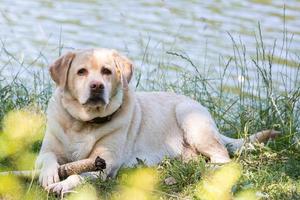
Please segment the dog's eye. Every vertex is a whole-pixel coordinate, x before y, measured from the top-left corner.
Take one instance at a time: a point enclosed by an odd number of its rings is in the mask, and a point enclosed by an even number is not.
[[[109,69],[104,67],[103,69],[102,67],[101,73],[104,75],[111,75],[112,73],[110,69],[109,71]]]
[[[83,76],[88,74],[88,71],[84,68],[80,68],[82,69],[79,69],[77,73],[79,76]]]

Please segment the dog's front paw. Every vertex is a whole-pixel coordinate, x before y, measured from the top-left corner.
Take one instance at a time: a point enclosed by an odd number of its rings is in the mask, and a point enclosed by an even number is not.
[[[42,167],[41,172],[39,177],[39,181],[43,188],[45,188],[50,185],[52,184],[60,181],[58,173],[58,169],[59,165],[56,163],[49,166],[43,166],[43,169]]]
[[[79,175],[71,175],[66,179],[62,181],[56,183],[50,184],[50,185],[46,187],[46,190],[50,192],[53,192],[59,195],[62,195],[66,193],[72,192],[72,191],[75,187],[79,185],[82,179]]]

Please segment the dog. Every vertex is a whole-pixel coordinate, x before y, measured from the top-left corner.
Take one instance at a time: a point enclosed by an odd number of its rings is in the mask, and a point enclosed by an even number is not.
[[[244,139],[232,139],[220,134],[212,117],[207,109],[198,102],[185,96],[167,92],[135,92],[129,85],[134,70],[132,61],[115,50],[99,48],[69,52],[57,59],[49,68],[51,77],[56,84],[56,88],[49,102],[47,112],[47,126],[41,149],[36,162],[41,171],[39,181],[42,186],[49,191],[61,194],[70,191],[81,183],[87,178],[97,178],[99,174],[95,172],[89,172],[70,176],[64,180],[59,180],[58,171],[58,166],[73,161],[89,158],[95,159],[98,155],[105,160],[106,166],[102,178],[115,177],[120,167],[125,166],[130,167],[136,165],[139,159],[144,161],[147,166],[157,165],[165,157],[180,157],[184,159],[191,159],[200,154],[208,157],[212,163],[226,163],[231,161],[226,146],[236,151],[244,144]],[[263,142],[274,136],[277,132],[271,131],[263,131],[250,136],[250,141]]]

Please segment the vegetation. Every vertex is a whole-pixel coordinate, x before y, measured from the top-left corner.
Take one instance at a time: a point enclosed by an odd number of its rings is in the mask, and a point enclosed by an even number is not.
[[[146,168],[142,162],[134,169],[122,169],[116,179],[105,181],[99,180],[90,182],[79,188],[77,193],[69,195],[69,199],[94,199],[98,198],[113,199],[172,199],[300,199],[300,149],[299,145],[300,123],[300,85],[299,74],[300,66],[299,57],[289,52],[288,48],[290,42],[285,33],[282,46],[278,47],[275,40],[273,47],[266,47],[263,42],[262,34],[259,28],[256,38],[257,42],[256,52],[247,52],[246,46],[242,42],[238,42],[231,36],[234,56],[225,58],[220,55],[219,59],[222,72],[212,72],[212,68],[197,63],[182,52],[167,51],[164,55],[169,59],[179,59],[182,65],[178,66],[171,62],[160,60],[156,68],[147,68],[142,74],[139,68],[136,72],[136,80],[133,84],[140,90],[158,90],[171,91],[189,96],[207,106],[212,114],[221,132],[232,137],[244,137],[259,130],[272,128],[281,131],[282,135],[275,141],[271,141],[265,145],[247,145],[240,151],[232,156],[234,162],[228,165],[216,166],[206,162],[204,157],[200,156],[197,160],[184,162],[179,159],[166,159],[158,166],[154,168]],[[9,63],[0,69],[0,118],[1,122],[0,143],[0,171],[11,169],[29,169],[33,167],[34,160],[40,146],[41,136],[44,130],[45,118],[44,112],[52,90],[51,82],[45,77],[43,69],[32,75],[34,80],[27,84],[19,73],[8,80],[2,77],[1,73]],[[48,194],[34,181],[18,179],[14,177],[0,177],[0,198],[49,199],[56,199],[56,195]],[[143,66],[154,62],[147,45],[143,54]],[[1,56],[5,55],[11,59],[16,59],[3,46]],[[289,61],[295,65],[291,74],[288,69]],[[165,184],[168,178],[172,178],[172,184]],[[24,63],[20,63],[20,68],[24,67]],[[282,69],[278,72],[274,68],[275,64],[277,69]],[[173,75],[169,78],[166,72]]]

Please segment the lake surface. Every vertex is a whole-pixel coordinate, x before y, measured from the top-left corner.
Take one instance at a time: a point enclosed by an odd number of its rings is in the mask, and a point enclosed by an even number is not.
[[[179,58],[166,53],[170,51],[188,55],[198,66],[205,66],[215,71],[222,71],[223,68],[219,61],[220,55],[225,58],[234,55],[233,44],[230,34],[240,47],[242,42],[247,50],[247,55],[255,55],[257,43],[255,35],[258,36],[258,23],[260,23],[265,47],[271,49],[277,38],[274,57],[274,71],[280,71],[283,62],[288,66],[286,70],[291,74],[296,70],[299,64],[300,40],[300,0],[213,0],[209,1],[191,0],[184,1],[174,0],[121,1],[113,0],[109,1],[93,0],[0,0],[0,37],[3,48],[0,53],[0,66],[13,65],[5,74],[17,71],[18,65],[24,63],[35,66],[46,66],[58,56],[60,46],[65,51],[76,48],[104,47],[117,49],[130,57],[135,63],[137,68],[143,71],[147,65],[154,67],[164,60],[171,65],[184,67],[189,65]],[[145,60],[144,54],[145,50],[148,56]],[[287,48],[290,54],[284,53]],[[241,77],[232,77],[238,79]]]

